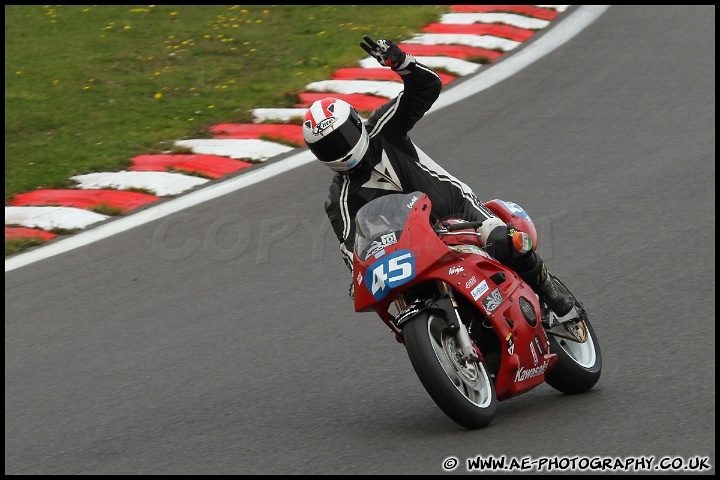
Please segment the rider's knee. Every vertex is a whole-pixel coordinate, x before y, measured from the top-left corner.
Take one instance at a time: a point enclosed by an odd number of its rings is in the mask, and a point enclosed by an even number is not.
[[[507,225],[497,218],[493,218],[483,223],[479,230],[481,242],[484,240],[485,245],[482,245],[489,254],[503,263],[505,263],[512,258],[510,247],[509,234]]]
[[[494,223],[491,230],[484,238],[486,239],[485,250],[492,256],[505,265],[510,267],[519,272],[530,270],[535,266],[538,261],[537,254],[532,250],[521,252],[516,249],[513,243],[513,235],[516,231],[500,221]]]

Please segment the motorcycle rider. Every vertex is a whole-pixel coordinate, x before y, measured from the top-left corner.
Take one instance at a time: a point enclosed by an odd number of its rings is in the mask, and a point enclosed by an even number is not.
[[[455,217],[471,221],[482,220],[483,224],[478,229],[480,246],[500,262],[516,271],[536,293],[543,296],[547,304],[560,317],[566,315],[575,303],[573,297],[556,283],[532,245],[528,235],[510,228],[481,203],[470,188],[439,166],[412,142],[407,134],[440,96],[442,81],[435,71],[404,52],[389,39],[375,41],[366,35],[360,46],[384,67],[389,67],[399,75],[405,88],[397,96],[373,111],[366,122],[362,121],[356,109],[346,102],[330,96],[315,102],[308,109],[303,120],[303,132],[306,145],[321,162],[335,172],[324,207],[340,244],[341,256],[352,273],[355,215],[364,204],[382,195],[420,191],[428,195],[432,203],[431,219],[440,220]],[[354,283],[351,276],[350,296],[354,296]]]

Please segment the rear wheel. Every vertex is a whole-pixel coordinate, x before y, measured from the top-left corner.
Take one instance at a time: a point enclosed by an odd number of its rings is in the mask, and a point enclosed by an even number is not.
[[[546,383],[561,392],[568,394],[576,394],[586,392],[593,388],[600,378],[602,366],[601,352],[598,340],[582,304],[576,301],[574,318],[546,329],[547,334],[550,345],[550,351],[558,355],[558,361],[555,367],[545,375]],[[562,288],[568,289],[560,281],[556,279]]]
[[[423,312],[405,324],[403,328],[406,349],[411,363],[423,386],[440,409],[450,418],[458,424],[469,429],[475,429],[487,426],[494,418],[497,406],[497,400],[494,385],[482,362],[462,360],[462,352],[456,339],[449,329],[447,320],[438,314],[427,312]]]

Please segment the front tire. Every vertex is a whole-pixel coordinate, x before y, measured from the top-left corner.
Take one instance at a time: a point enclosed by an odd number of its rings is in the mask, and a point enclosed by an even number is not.
[[[433,400],[446,415],[458,424],[468,429],[482,428],[490,424],[495,416],[497,401],[494,385],[482,362],[463,362],[461,358],[462,352],[454,336],[450,333],[446,319],[435,313],[423,312],[406,323],[403,328],[406,349],[412,365],[422,384]]]

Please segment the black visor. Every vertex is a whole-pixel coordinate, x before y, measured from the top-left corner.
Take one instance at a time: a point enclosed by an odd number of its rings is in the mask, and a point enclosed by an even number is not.
[[[359,141],[362,129],[362,122],[356,111],[351,111],[350,116],[346,122],[338,127],[335,127],[333,131],[316,142],[307,144],[309,148],[318,159],[324,162],[329,162],[338,160],[348,155]]]

